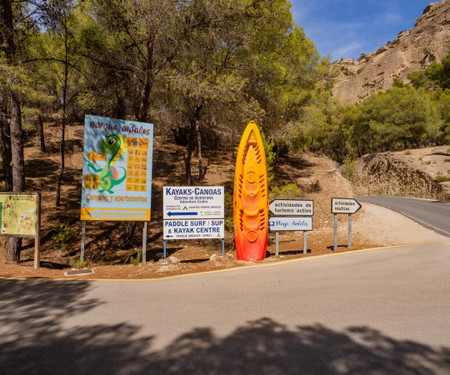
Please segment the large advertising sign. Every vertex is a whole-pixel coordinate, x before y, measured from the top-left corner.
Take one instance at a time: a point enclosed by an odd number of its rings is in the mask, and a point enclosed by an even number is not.
[[[0,194],[0,209],[1,235],[15,235],[23,237],[32,237],[36,236],[37,218],[37,198],[36,194],[4,193]]]
[[[149,221],[151,214],[152,160],[153,142],[153,124],[85,115],[84,153],[81,210],[81,220],[134,221]]]

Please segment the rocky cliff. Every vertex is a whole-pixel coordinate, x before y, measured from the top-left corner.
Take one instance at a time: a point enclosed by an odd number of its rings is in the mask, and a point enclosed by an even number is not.
[[[344,59],[331,65],[337,74],[333,90],[333,96],[343,103],[352,104],[360,101],[375,92],[384,91],[391,88],[395,77],[404,82],[408,82],[407,75],[412,72],[423,70],[432,64],[440,61],[446,56],[450,49],[450,0],[444,0],[429,4],[417,20],[413,29],[400,32],[395,40],[357,61],[353,59]]]
[[[438,146],[427,148],[365,155],[357,161],[353,185],[357,195],[377,195],[402,196],[435,199],[450,202],[450,155],[448,151],[448,146]],[[438,181],[438,176],[446,177],[439,179],[443,182]]]

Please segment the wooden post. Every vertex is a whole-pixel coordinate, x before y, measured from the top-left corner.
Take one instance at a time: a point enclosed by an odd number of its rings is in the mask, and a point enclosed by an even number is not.
[[[41,197],[40,193],[36,193],[36,216],[35,237],[35,241],[34,262],[34,267],[35,269],[39,269],[40,265],[40,232],[41,222],[40,224],[41,218]]]

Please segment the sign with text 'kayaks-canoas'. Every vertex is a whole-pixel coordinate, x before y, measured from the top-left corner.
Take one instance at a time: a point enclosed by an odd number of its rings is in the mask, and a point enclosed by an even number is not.
[[[234,233],[237,259],[246,261],[253,260],[260,261],[265,258],[266,254],[268,238],[268,215],[269,211],[268,190],[266,159],[264,148],[261,136],[256,123],[251,121],[247,126],[242,136],[238,151],[236,165],[234,184],[234,194],[233,199],[234,207]]]

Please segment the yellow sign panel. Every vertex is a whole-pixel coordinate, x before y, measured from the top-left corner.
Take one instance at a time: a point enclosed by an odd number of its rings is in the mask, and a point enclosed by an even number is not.
[[[121,221],[150,221],[151,213],[151,209],[134,209],[120,210],[113,208],[95,208],[81,207],[81,221],[96,220]]]
[[[35,194],[20,194],[9,193],[5,194],[0,194],[0,211],[1,235],[36,236],[37,209],[37,198]]]

